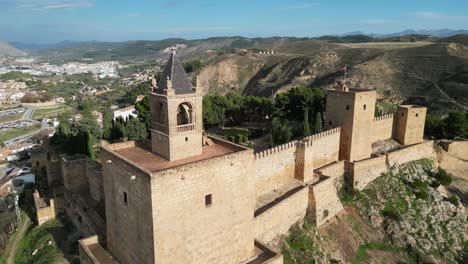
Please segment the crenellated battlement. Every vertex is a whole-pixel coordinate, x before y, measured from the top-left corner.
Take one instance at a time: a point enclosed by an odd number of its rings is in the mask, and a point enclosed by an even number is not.
[[[280,152],[284,150],[290,149],[297,146],[295,145],[299,142],[296,140],[280,145],[279,145],[269,149],[255,153],[255,159],[257,159],[269,156],[270,155]]]
[[[374,122],[382,121],[384,120],[393,119],[394,115],[395,114],[386,114],[376,117],[374,117]]]
[[[308,147],[312,146],[314,141],[322,140],[323,139],[328,137],[332,135],[339,134],[341,131],[341,127],[337,127],[332,129],[320,132],[321,133],[314,134],[310,136],[303,139],[304,143],[305,141],[305,146]]]

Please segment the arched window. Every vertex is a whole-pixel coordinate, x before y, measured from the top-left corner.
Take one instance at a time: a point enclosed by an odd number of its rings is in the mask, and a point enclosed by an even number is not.
[[[185,103],[181,103],[178,107],[177,112],[177,125],[182,125],[191,124],[193,120],[192,117],[192,111],[193,109],[191,104],[186,102]]]

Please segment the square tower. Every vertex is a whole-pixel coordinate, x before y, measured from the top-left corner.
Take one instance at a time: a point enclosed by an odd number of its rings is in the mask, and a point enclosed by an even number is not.
[[[376,90],[371,90],[349,89],[345,88],[340,90],[327,90],[326,117],[326,121],[329,126],[334,127],[341,127],[340,150],[340,160],[356,161],[371,157],[372,151],[372,139],[371,135],[372,131],[371,127],[374,119],[376,98]]]
[[[194,88],[191,83],[180,62],[176,55],[175,49],[173,49],[162,78],[159,82],[155,91],[150,94],[151,126],[151,130],[152,152],[170,161],[181,159],[201,154],[202,152],[202,98],[201,91]]]
[[[398,107],[396,118],[395,136],[394,136],[396,141],[403,145],[410,145],[420,143],[423,141],[424,129],[425,125],[426,115],[427,108],[413,105],[402,105]]]

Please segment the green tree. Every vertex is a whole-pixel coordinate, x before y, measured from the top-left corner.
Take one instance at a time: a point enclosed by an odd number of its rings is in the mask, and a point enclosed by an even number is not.
[[[315,118],[315,122],[314,129],[315,133],[318,133],[322,131],[322,117],[321,112],[317,112]]]
[[[425,133],[427,137],[437,139],[443,139],[445,136],[445,125],[443,121],[438,117],[433,115],[428,114],[426,117],[425,128]]]
[[[310,131],[309,120],[308,115],[309,117],[308,111],[309,113],[307,106],[304,110],[304,119],[303,123],[304,127],[304,135],[302,136],[306,137],[310,135],[311,134]]]
[[[455,112],[450,112],[448,117],[444,120],[446,134],[449,139],[451,139],[457,137],[464,137],[468,136],[467,130],[468,124],[466,117],[464,112],[457,111]]]
[[[281,144],[289,142],[291,139],[293,134],[291,129],[288,125],[288,122],[277,117],[272,118],[272,135],[273,143],[276,144]]]
[[[86,155],[93,160],[97,159],[96,158],[96,154],[94,150],[94,147],[92,135],[88,132],[86,132],[85,131],[84,136],[86,143]]]
[[[132,118],[127,121],[125,126],[127,134],[129,140],[139,140],[146,139],[148,135],[146,127],[144,123],[135,118]]]
[[[150,103],[148,95],[147,97],[146,95],[143,99],[135,104],[135,109],[137,113],[139,120],[144,123],[147,130],[149,131],[151,122]]]
[[[109,104],[105,104],[102,118],[103,122],[102,137],[105,139],[109,140],[111,137],[111,132],[113,116],[111,110],[109,106]]]

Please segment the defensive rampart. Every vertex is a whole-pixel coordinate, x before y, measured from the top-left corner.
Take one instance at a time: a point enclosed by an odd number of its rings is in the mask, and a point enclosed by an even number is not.
[[[370,142],[375,142],[380,140],[384,140],[392,138],[393,128],[394,122],[394,118],[393,114],[386,114],[388,115],[384,115],[377,117],[375,117],[372,126],[372,131],[371,135],[372,137],[372,141]]]
[[[346,163],[347,172],[349,172],[348,176],[350,176],[354,188],[360,190],[364,189],[370,182],[377,178],[388,169],[387,162],[387,157],[388,156],[384,155],[379,157],[371,158],[359,161],[353,163],[349,162]]]
[[[255,187],[256,195],[257,197],[283,185],[284,185],[291,181],[295,178],[296,154],[296,147],[297,141],[293,141],[264,151],[255,154],[254,170],[254,174],[256,178]]]
[[[310,136],[304,140],[310,140],[311,146],[308,150],[312,152],[312,160],[313,168],[319,168],[331,163],[338,161],[339,155],[340,138],[341,132],[341,128],[335,128]]]
[[[425,142],[410,146],[404,148],[387,154],[387,162],[390,167],[394,166],[396,164],[403,164],[408,162],[425,158],[430,158],[428,159],[436,160],[436,155],[434,147],[434,141],[427,141]]]
[[[297,191],[291,194],[285,194],[286,197],[260,214],[255,216],[255,238],[265,243],[271,243],[281,236],[286,234],[292,225],[303,220],[307,212],[308,196],[309,187],[301,186]]]

